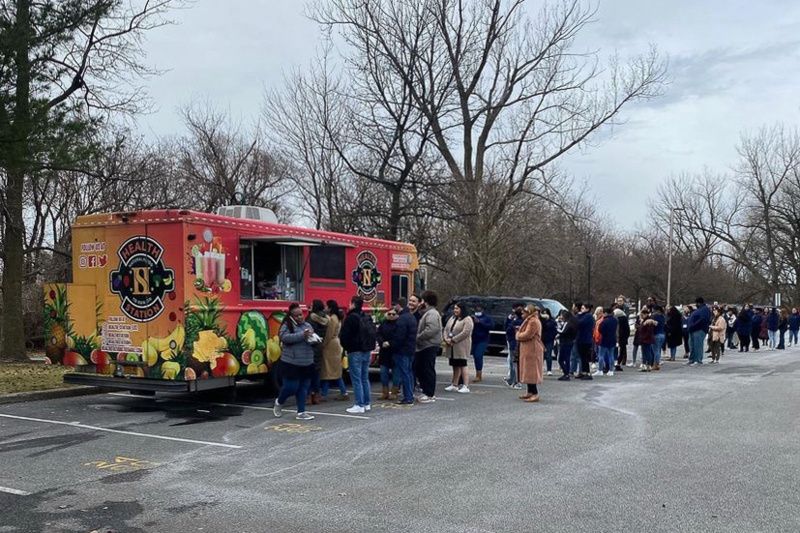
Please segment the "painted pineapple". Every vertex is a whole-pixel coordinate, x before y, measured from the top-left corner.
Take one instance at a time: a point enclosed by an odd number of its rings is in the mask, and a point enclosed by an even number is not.
[[[48,294],[49,298],[44,307],[45,319],[45,332],[46,344],[45,348],[46,354],[52,363],[61,363],[71,335],[71,326],[68,315],[68,310],[69,306],[66,293],[66,288],[62,286],[58,286],[51,289]]]

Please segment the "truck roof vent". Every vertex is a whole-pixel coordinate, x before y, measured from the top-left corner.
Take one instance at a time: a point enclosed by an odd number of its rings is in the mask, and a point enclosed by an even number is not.
[[[235,205],[223,206],[217,208],[216,214],[230,217],[254,220],[271,223],[278,223],[278,219],[274,212],[270,209],[262,207]]]

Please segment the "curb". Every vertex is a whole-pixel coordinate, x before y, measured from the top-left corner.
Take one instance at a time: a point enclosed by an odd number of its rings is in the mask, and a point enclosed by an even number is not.
[[[72,397],[99,394],[105,391],[101,387],[79,386],[75,386],[67,388],[14,393],[5,395],[0,395],[0,405],[33,401],[37,401]]]

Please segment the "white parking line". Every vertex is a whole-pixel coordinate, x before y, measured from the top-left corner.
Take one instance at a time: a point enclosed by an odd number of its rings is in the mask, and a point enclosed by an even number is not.
[[[151,434],[112,429],[82,424],[78,422],[69,422],[28,417],[0,413],[0,417],[11,419],[66,426],[83,429],[141,437],[203,445],[229,448],[241,450],[242,446],[223,443],[212,442]]]
[[[185,400],[169,398],[158,401],[170,402],[171,401],[183,403],[196,403],[204,405],[208,405],[224,407],[238,407],[247,409],[267,411],[272,412],[273,408],[269,407],[256,406],[243,404],[237,404],[213,402],[197,402],[190,400]],[[369,420],[371,417],[363,416],[325,412],[309,411],[305,412],[316,415],[365,420]],[[108,393],[108,395],[123,397],[131,397],[153,399],[153,396],[148,396],[120,393]],[[283,409],[283,411],[296,413],[296,410],[288,409]]]
[[[0,492],[17,495],[22,496],[28,496],[32,494],[29,492],[11,488],[5,487],[0,486]]]
[[[455,399],[451,398],[444,398],[440,396],[437,396],[436,398],[437,400],[450,401],[455,401]],[[378,397],[382,395],[379,393],[371,393],[371,396]]]
[[[507,389],[511,387],[505,385],[498,385],[479,383],[470,383],[469,387],[474,387],[481,388],[485,387],[490,388],[494,388]],[[437,382],[437,385],[450,385],[450,382]]]

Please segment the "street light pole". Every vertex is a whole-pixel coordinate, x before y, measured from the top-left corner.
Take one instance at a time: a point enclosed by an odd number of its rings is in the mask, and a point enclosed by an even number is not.
[[[669,216],[669,227],[668,250],[668,266],[667,289],[666,304],[669,309],[671,302],[671,288],[672,266],[672,255],[673,233],[673,223],[674,213],[684,210],[680,208],[671,208]]]

